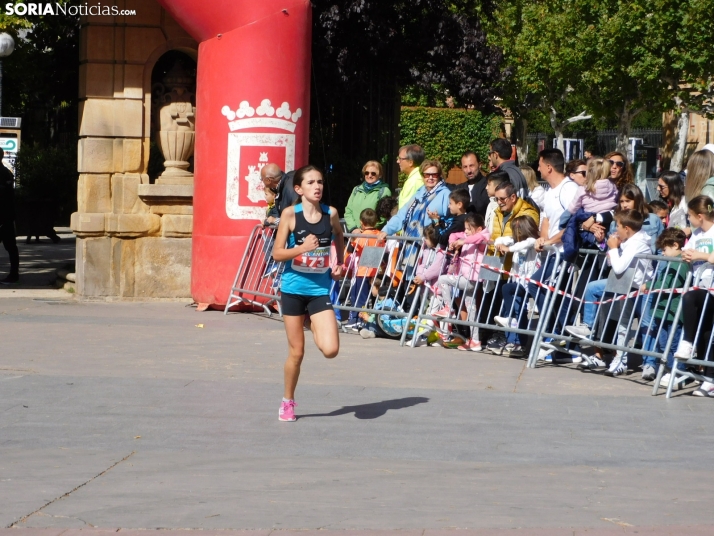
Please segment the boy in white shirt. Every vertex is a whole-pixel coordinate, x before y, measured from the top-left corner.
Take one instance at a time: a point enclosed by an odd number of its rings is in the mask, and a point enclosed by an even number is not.
[[[647,255],[651,254],[650,238],[645,232],[641,231],[644,220],[644,216],[636,210],[620,211],[615,216],[617,232],[607,240],[608,252],[608,261],[614,273],[618,275],[625,273],[629,268],[634,268],[635,272],[632,282],[632,288],[637,289],[654,275],[651,261],[637,259],[637,255]],[[596,302],[602,301],[608,279],[602,279],[588,283],[583,297],[584,303],[582,324],[578,326],[566,326],[566,331],[576,337],[587,338],[591,336],[598,309]],[[618,351],[617,355],[607,372],[608,375],[617,376],[627,371],[626,354]],[[618,325],[618,344],[624,343],[627,327]]]

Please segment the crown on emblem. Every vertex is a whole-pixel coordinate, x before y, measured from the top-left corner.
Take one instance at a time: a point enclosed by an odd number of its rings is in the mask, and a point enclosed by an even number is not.
[[[221,112],[229,121],[229,127],[231,131],[260,127],[274,128],[294,132],[298,121],[302,116],[302,110],[299,108],[293,112],[288,102],[283,102],[279,108],[273,107],[269,99],[263,99],[257,108],[251,107],[248,101],[241,101],[238,108],[234,111],[227,105],[222,107]]]

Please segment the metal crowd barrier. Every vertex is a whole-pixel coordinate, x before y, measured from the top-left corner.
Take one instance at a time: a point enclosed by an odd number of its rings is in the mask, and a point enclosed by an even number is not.
[[[541,314],[535,317],[536,305],[545,309],[553,294],[547,289],[553,285],[558,285],[563,276],[558,269],[561,264],[559,249],[548,245],[540,256],[542,276],[531,295],[527,288],[528,280],[521,281],[515,276],[510,277],[502,268],[503,257],[485,256],[476,276],[450,304],[441,299],[442,304],[451,307],[451,314],[447,317],[435,316],[433,303],[443,292],[443,286],[438,284],[425,289],[417,322],[420,326],[424,321],[483,329],[505,333],[511,333],[536,340],[542,328],[545,317]],[[504,293],[513,296],[508,309],[504,308]],[[507,320],[502,324],[494,320],[497,316]],[[520,342],[522,347],[529,347],[521,337]],[[536,345],[531,345],[530,358]],[[416,337],[411,343],[416,345]]]
[[[617,356],[626,358],[631,354],[654,357],[661,363],[665,362],[673,344],[678,344],[674,337],[682,308],[681,299],[676,308],[672,323],[660,321],[653,329],[652,317],[657,310],[663,310],[666,317],[670,314],[673,297],[687,290],[691,277],[688,269],[684,285],[679,288],[644,292],[634,284],[636,270],[644,272],[644,282],[655,281],[663,270],[677,270],[680,261],[671,257],[644,255],[636,257],[638,264],[636,268],[629,268],[622,274],[615,274],[608,265],[605,253],[595,250],[583,250],[573,264],[563,263],[561,270],[568,274],[556,291],[545,313],[547,320],[543,323],[544,329],[534,345],[532,356],[542,348],[579,357],[594,367],[595,361],[592,355],[582,350],[588,347],[594,347],[615,352]],[[595,307],[590,335],[585,337],[573,335],[564,329],[569,325],[579,325],[584,319],[586,306]],[[588,304],[585,300],[588,284],[599,281],[601,286],[601,297]],[[660,342],[653,348],[646,349],[642,342],[649,339]]]
[[[694,275],[692,289],[688,292],[706,292],[703,305],[703,312],[700,316],[693,345],[696,353],[691,359],[679,359],[675,356],[675,361],[670,372],[670,379],[666,393],[666,398],[670,398],[678,377],[690,378],[697,381],[714,383],[714,374],[705,370],[714,368],[714,328],[711,313],[707,314],[708,308],[714,308],[714,296],[710,290],[714,285],[712,279],[703,277],[708,270],[714,269],[714,264],[704,264],[699,267]],[[653,395],[657,393],[659,382],[664,371],[663,363],[660,367],[653,391]],[[682,363],[686,366],[686,370],[681,370],[677,367],[677,363]],[[680,309],[684,303],[684,295],[680,303]],[[708,290],[698,289],[699,286]],[[675,345],[680,341],[673,341]]]
[[[423,239],[398,236],[390,236],[380,242],[375,235],[347,234],[345,236],[345,248],[353,252],[346,254],[347,277],[334,282],[331,291],[333,306],[338,317],[347,313],[366,313],[375,317],[375,322],[392,334],[398,332],[402,346],[410,329],[410,321],[419,302],[420,290],[412,287],[411,282],[416,263],[422,251]],[[252,231],[232,287],[225,309],[224,314],[237,305],[245,304],[261,308],[270,316],[275,312],[282,316],[280,305],[280,281],[285,264],[273,261],[272,256],[276,228],[257,225]],[[371,295],[374,287],[378,296]]]
[[[276,226],[269,226],[257,225],[251,233],[230,293],[224,312],[226,315],[231,308],[241,304],[246,304],[262,308],[264,312],[270,316],[275,312],[282,316],[279,293],[279,285],[285,263],[277,263],[272,258],[272,251],[275,238]],[[276,311],[271,310],[271,306],[275,307]]]
[[[424,247],[423,239],[394,236],[379,241],[377,235],[345,234],[347,276],[333,283],[331,296],[338,319],[346,314],[366,316],[383,333],[405,344],[408,334],[412,334],[411,346],[416,345],[420,336],[434,330],[443,332],[446,324],[513,334],[533,339],[528,356],[528,367],[535,368],[541,349],[577,356],[594,366],[594,358],[583,349],[593,347],[616,352],[620,357],[631,354],[654,357],[660,363],[652,394],[657,393],[668,356],[680,341],[675,338],[683,308],[684,298],[673,308],[674,296],[684,296],[689,290],[705,292],[704,311],[714,306],[714,295],[710,290],[712,282],[702,280],[703,274],[714,266],[705,264],[693,275],[688,268],[682,286],[644,292],[635,286],[636,269],[643,272],[645,281],[658,281],[663,271],[676,271],[680,260],[665,256],[643,255],[637,257],[638,265],[618,275],[610,269],[605,252],[582,249],[574,263],[562,262],[558,248],[549,245],[540,256],[540,270],[523,282],[502,268],[503,257],[485,256],[477,274],[462,290],[453,289],[452,304],[445,303],[440,283],[415,285],[412,281]],[[257,225],[252,232],[233,285],[224,313],[241,303],[261,308],[270,316],[274,311],[281,315],[279,285],[285,264],[273,261],[272,254],[276,228]],[[714,374],[700,370],[714,367],[714,329],[704,313],[700,318],[694,345],[699,355],[687,360],[675,360],[666,397],[670,397],[675,383],[681,376],[714,383]],[[578,325],[583,320],[585,304],[594,307],[591,335],[584,337],[566,332],[565,325]],[[600,280],[601,297],[589,303],[584,302],[588,284]],[[445,317],[433,313],[448,304],[452,312]],[[655,311],[663,311],[667,321],[652,322]],[[448,258],[444,258],[438,273],[446,276]],[[516,296],[506,311],[504,295]],[[687,366],[686,371],[676,368],[679,361]]]
[[[400,344],[404,345],[419,301],[420,289],[410,284],[423,247],[423,239],[399,236],[389,236],[384,240],[378,240],[376,235],[370,235],[347,233],[345,235],[347,275],[344,279],[334,282],[331,293],[333,306],[339,319],[346,314],[358,317],[354,321],[365,320],[358,315],[371,317],[371,327],[388,336],[399,338]]]

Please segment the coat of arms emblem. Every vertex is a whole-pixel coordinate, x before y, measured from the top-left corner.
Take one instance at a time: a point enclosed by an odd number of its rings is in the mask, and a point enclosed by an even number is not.
[[[230,131],[228,135],[226,209],[227,216],[232,219],[247,220],[263,220],[265,215],[264,188],[260,178],[260,170],[268,163],[278,164],[285,172],[294,169],[295,161],[295,131],[297,123],[303,114],[301,108],[291,112],[289,103],[285,102],[277,109],[272,106],[270,99],[264,99],[257,108],[251,107],[248,101],[242,101],[237,110],[233,110],[228,106],[224,106],[221,111],[228,121]]]

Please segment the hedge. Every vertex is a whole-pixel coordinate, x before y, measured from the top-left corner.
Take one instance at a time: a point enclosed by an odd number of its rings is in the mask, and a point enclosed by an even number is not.
[[[415,144],[422,146],[427,157],[437,159],[443,164],[445,171],[460,164],[461,155],[468,149],[478,154],[482,162],[486,162],[489,144],[500,132],[501,118],[495,115],[486,115],[476,110],[444,108],[402,107],[400,122],[400,145]]]

